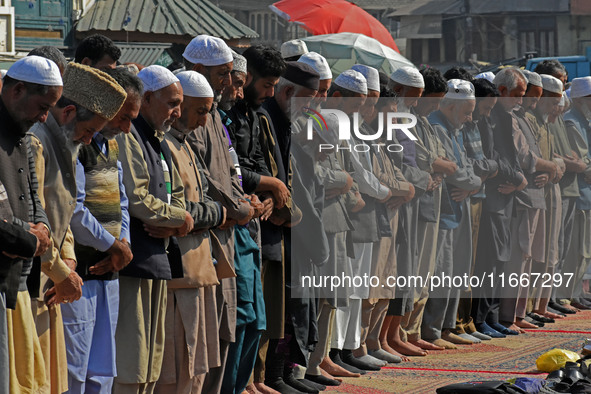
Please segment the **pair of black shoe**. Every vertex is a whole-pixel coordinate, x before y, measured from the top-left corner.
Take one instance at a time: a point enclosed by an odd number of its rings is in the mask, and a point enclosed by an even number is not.
[[[540,328],[544,327],[545,325],[545,323],[532,318],[528,316],[526,316],[523,320]]]
[[[367,363],[356,358],[353,354],[351,350],[344,349],[344,350],[334,348],[330,350],[329,355],[330,358],[334,363],[352,373],[357,373],[362,375],[366,374],[366,371],[379,371],[381,368]]]
[[[589,392],[587,391],[570,391],[569,389],[573,387],[573,385],[580,384],[585,386],[591,388],[591,356],[586,356],[576,362],[566,362],[565,367],[550,373],[546,379],[547,382],[546,387],[554,390],[557,392]]]
[[[544,316],[533,312],[529,312],[528,314],[527,312],[527,316],[536,321],[544,323],[555,323],[555,319]]]
[[[294,375],[291,367],[286,367],[283,376],[275,377],[267,377],[265,380],[265,385],[283,394],[299,394],[303,393],[316,394],[322,391],[326,390],[326,386],[306,379],[296,379]]]

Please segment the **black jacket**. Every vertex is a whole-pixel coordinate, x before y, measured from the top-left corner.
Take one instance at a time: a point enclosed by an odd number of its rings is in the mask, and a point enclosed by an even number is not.
[[[259,185],[261,175],[272,176],[267,168],[259,142],[260,127],[258,118],[255,112],[252,108],[248,107],[245,101],[241,100],[227,113],[232,122],[228,127],[228,131],[234,148],[238,156],[242,173],[242,185],[245,193],[252,194]]]

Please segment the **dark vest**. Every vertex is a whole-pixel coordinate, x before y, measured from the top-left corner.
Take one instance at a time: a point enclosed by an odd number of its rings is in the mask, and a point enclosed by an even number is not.
[[[492,212],[511,212],[513,208],[514,197],[514,193],[504,194],[498,192],[499,185],[508,182],[514,184],[518,184],[522,181],[516,174],[521,170],[518,160],[512,134],[513,127],[511,114],[504,110],[501,104],[498,102],[491,112],[490,121],[492,128],[485,133],[481,133],[483,148],[486,157],[491,158],[499,163],[499,172],[497,176],[486,180],[486,198],[483,203],[483,209]],[[492,150],[492,157],[486,153]]]
[[[119,272],[122,275],[150,279],[161,279],[168,280],[172,278],[170,264],[166,252],[165,240],[151,237],[144,229],[142,219],[131,216],[130,221],[130,234],[133,259],[129,265]],[[133,122],[131,133],[140,145],[150,176],[148,191],[155,197],[163,201],[168,201],[167,193],[160,154],[162,153],[168,165],[172,172],[171,153],[165,141],[161,142],[157,139],[153,130],[140,115]]]
[[[286,160],[281,153],[286,151],[289,156],[290,146],[284,147],[279,145],[280,141],[277,136],[275,128],[282,133],[289,133],[291,125],[285,117],[274,99],[268,99],[258,111],[258,120],[261,127],[260,137],[262,149],[268,156],[266,162],[268,168],[274,176],[289,186],[288,173],[285,166]],[[283,257],[283,251],[282,242],[284,238],[284,228],[280,226],[276,226],[269,221],[261,221],[261,232],[262,256],[264,260],[282,261]]]
[[[30,167],[29,158],[30,152],[28,143],[24,134],[19,131],[19,126],[15,124],[0,99],[0,182],[5,186],[7,198],[6,202],[10,207],[3,209],[3,218],[10,222],[13,216],[25,222],[33,221],[33,217],[30,207],[30,201],[34,198],[32,191],[34,168]],[[0,253],[0,293],[6,293],[7,308],[15,308],[16,298],[23,270],[23,264],[27,265],[26,272],[30,271],[31,260],[11,259]],[[8,208],[12,213],[9,218]]]
[[[94,138],[90,145],[81,147],[78,159],[83,166],[86,180],[85,184],[86,194],[84,205],[103,227],[107,231],[117,239],[120,238],[122,217],[118,169],[117,165],[118,151],[118,143],[114,140],[108,141],[108,156],[102,153]],[[107,257],[108,253],[100,251],[94,248],[76,243],[75,248],[77,263],[76,270],[83,280],[97,279],[102,280],[110,280],[118,278],[118,273],[110,273],[100,276],[90,275],[89,268]]]

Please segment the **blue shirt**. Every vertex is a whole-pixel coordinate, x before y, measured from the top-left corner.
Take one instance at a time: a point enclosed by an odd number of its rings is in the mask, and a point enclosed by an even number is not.
[[[442,195],[442,205],[447,202],[452,212],[441,212],[439,227],[441,229],[454,229],[458,227],[461,221],[462,215],[462,203],[454,201],[451,197],[451,190],[453,186],[464,190],[478,190],[481,186],[481,179],[475,175],[472,164],[469,162],[467,157],[462,134],[459,130],[454,128],[447,120],[441,111],[437,111],[430,114],[428,118],[440,140],[448,158],[456,163],[458,167],[455,173],[445,177],[444,182],[445,189],[448,193]]]
[[[115,241],[115,237],[105,230],[84,204],[86,195],[85,188],[85,174],[83,165],[77,159],[76,168],[77,198],[76,206],[70,224],[71,229],[77,242],[84,245],[93,247],[98,250],[104,252],[110,248]],[[121,164],[118,159],[117,162],[122,215],[121,232],[120,239],[125,239],[130,242],[128,202],[122,178],[123,174]],[[100,133],[96,133],[93,138],[103,153],[107,154],[108,146],[107,141]]]

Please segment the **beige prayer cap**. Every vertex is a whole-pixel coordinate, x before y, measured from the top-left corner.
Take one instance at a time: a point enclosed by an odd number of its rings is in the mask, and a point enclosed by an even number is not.
[[[473,84],[468,81],[457,79],[452,79],[447,82],[448,90],[444,97],[450,99],[469,100],[475,99],[475,90]]]
[[[545,74],[541,74],[543,89],[550,92],[558,94],[562,94],[563,90],[563,82],[558,79],[550,75]]]
[[[540,75],[538,73],[527,70],[521,70],[522,72],[525,76],[527,80],[528,84],[530,84],[534,86],[541,87],[543,88],[542,80]]]
[[[495,74],[489,71],[490,72],[485,72],[477,74],[474,78],[477,79],[485,79],[492,83],[494,83],[493,82],[495,75]]]
[[[47,86],[63,86],[63,83],[59,68],[53,61],[39,56],[28,56],[20,59],[12,65],[6,73],[10,77],[16,80],[26,82]]]
[[[283,43],[281,46],[281,55],[283,59],[288,58],[308,53],[308,49],[306,43],[299,39],[295,39]]]
[[[361,94],[367,95],[367,82],[365,77],[360,72],[353,70],[349,69],[342,73],[335,79],[334,84],[350,91]]]
[[[401,85],[416,88],[425,88],[423,77],[417,69],[409,66],[405,66],[398,69],[391,74],[390,79],[395,82]]]
[[[333,77],[330,67],[327,62],[325,58],[321,55],[315,52],[309,52],[302,55],[298,60],[298,62],[305,63],[313,67],[320,77],[320,80],[325,80],[332,79]]]
[[[225,42],[225,41],[220,38],[206,35],[198,35],[188,44],[182,56],[191,63],[196,64],[202,64],[205,66],[217,66],[233,62],[232,51]]]
[[[379,74],[378,70],[372,67],[366,65],[356,64],[350,69],[360,72],[366,79],[368,89],[380,92],[379,78]]]
[[[201,74],[197,72],[193,71],[182,71],[176,75],[183,89],[183,94],[184,96],[200,98],[205,97],[214,97],[214,93],[209,83],[205,77]]]
[[[582,77],[573,79],[571,84],[570,95],[571,98],[578,98],[582,97],[591,96],[591,75],[586,77]]]
[[[126,99],[127,95],[124,89],[110,76],[104,72],[88,66],[73,62],[70,62],[66,68],[63,78],[64,86],[62,96],[104,118],[110,120],[116,115]]]

